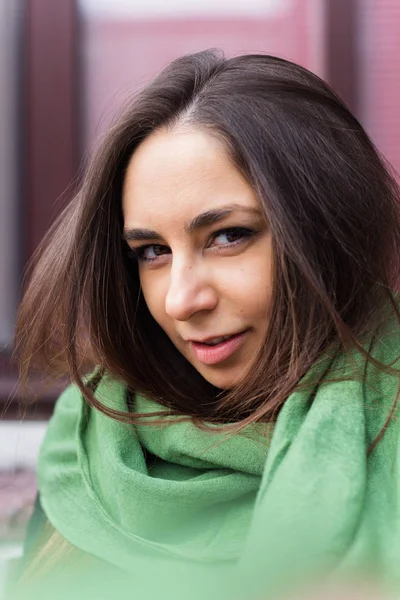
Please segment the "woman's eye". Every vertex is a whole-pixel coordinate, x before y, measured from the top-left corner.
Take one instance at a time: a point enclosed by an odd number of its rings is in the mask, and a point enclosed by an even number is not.
[[[136,248],[132,250],[132,255],[138,259],[139,261],[150,262],[157,259],[157,258],[170,252],[169,247],[157,244],[152,244]]]
[[[252,236],[255,232],[247,228],[239,227],[222,230],[218,232],[213,236],[211,245],[224,246],[228,246],[245,240]]]
[[[235,227],[218,231],[212,236],[210,241],[207,246],[208,248],[213,247],[230,247],[244,242],[257,233],[251,229],[240,227]],[[140,262],[145,262],[149,263],[157,260],[161,257],[166,255],[171,254],[171,249],[167,246],[159,244],[147,244],[130,250],[129,256]]]

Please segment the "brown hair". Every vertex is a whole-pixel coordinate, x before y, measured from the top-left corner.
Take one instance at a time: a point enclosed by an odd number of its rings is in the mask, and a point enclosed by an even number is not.
[[[248,55],[227,59],[220,53],[210,50],[179,58],[167,67],[133,101],[109,131],[87,167],[79,192],[51,229],[43,243],[19,311],[15,344],[23,381],[33,367],[68,376],[80,388],[87,401],[115,419],[134,422],[137,417],[133,412],[119,412],[102,404],[82,377],[93,369],[124,381],[130,394],[138,392],[167,406],[172,414],[185,415],[197,422],[244,423],[273,417],[307,371],[327,348],[354,348],[374,363],[373,357],[362,346],[363,337],[377,330],[384,306],[390,304],[399,315],[392,289],[398,280],[400,234],[398,208],[399,190],[390,170],[355,117],[324,81],[304,68],[282,59],[266,55]],[[273,296],[266,341],[251,373],[235,390],[220,391],[204,380],[179,352],[151,316],[142,295],[137,268],[128,258],[129,249],[122,236],[121,190],[128,161],[142,140],[158,129],[185,122],[206,129],[223,140],[235,164],[255,189],[272,232],[274,261]]]

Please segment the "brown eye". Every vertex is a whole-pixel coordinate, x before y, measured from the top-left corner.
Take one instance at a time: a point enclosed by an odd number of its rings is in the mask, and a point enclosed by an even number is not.
[[[149,244],[136,248],[132,250],[132,254],[140,261],[147,262],[151,262],[155,260],[159,257],[166,254],[170,254],[170,249],[166,246],[158,244]]]
[[[214,235],[212,241],[212,245],[223,246],[228,246],[239,242],[244,241],[253,236],[256,233],[248,228],[238,227],[221,230]]]

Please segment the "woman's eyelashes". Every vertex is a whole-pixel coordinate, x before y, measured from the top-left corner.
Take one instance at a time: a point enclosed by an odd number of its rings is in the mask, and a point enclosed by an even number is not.
[[[162,256],[171,252],[168,246],[157,244],[147,244],[130,250],[132,251],[129,254],[131,258],[141,262],[152,262]]]
[[[218,231],[212,234],[205,247],[206,249],[213,248],[220,250],[229,249],[245,243],[261,232],[245,227],[230,227]],[[171,250],[168,246],[160,244],[145,244],[130,250],[129,257],[139,262],[150,263],[161,259],[167,255],[171,254]]]
[[[221,246],[221,247],[234,245],[238,243],[243,242],[254,236],[257,232],[252,229],[241,227],[233,227],[218,231],[213,234],[211,238],[210,243],[207,247],[216,246]],[[215,243],[218,238],[225,238],[226,242]]]

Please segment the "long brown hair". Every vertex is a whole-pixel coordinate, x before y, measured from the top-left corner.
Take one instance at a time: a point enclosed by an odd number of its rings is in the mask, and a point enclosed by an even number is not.
[[[398,210],[399,188],[389,168],[361,126],[335,92],[317,76],[294,63],[268,55],[248,55],[227,59],[219,52],[210,50],[179,58],[163,70],[128,106],[106,135],[86,169],[79,192],[48,233],[40,250],[17,317],[16,348],[24,381],[32,368],[44,369],[56,375],[68,376],[81,390],[87,401],[112,417],[133,422],[138,418],[134,412],[118,412],[100,402],[83,376],[96,368],[97,380],[105,372],[126,383],[128,394],[140,393],[168,407],[170,414],[186,415],[196,422],[244,423],[273,417],[310,367],[329,348],[352,348],[374,361],[362,344],[363,337],[374,332],[381,321],[382,307],[391,304],[398,315],[396,302],[392,291],[398,279],[400,230]],[[142,140],[158,129],[185,122],[206,129],[223,140],[231,158],[256,191],[272,232],[274,261],[273,298],[266,341],[252,371],[233,391],[215,389],[189,364],[150,315],[141,292],[137,268],[128,258],[128,246],[122,239],[121,190],[128,161]]]

